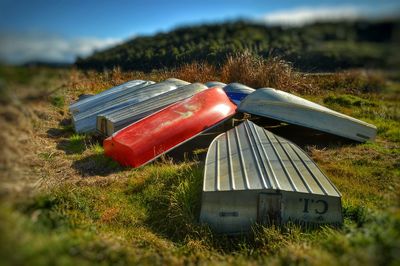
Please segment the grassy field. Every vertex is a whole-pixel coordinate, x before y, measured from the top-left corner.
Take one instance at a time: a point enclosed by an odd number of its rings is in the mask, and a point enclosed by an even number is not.
[[[400,265],[400,259],[400,83],[398,73],[369,72],[358,70],[319,75],[308,75],[296,72],[284,62],[275,59],[267,61],[245,57],[231,57],[224,67],[218,70],[206,64],[196,63],[173,70],[149,73],[112,71],[99,73],[68,70],[0,67],[0,143],[1,147],[0,162],[1,175],[0,198],[0,265],[82,265],[89,264],[114,265],[137,264],[199,264],[342,265]],[[168,77],[176,77],[191,81],[221,80],[225,82],[239,81],[255,87],[269,86],[292,92],[347,114],[374,124],[379,128],[376,141],[363,144],[349,143],[338,140],[323,144],[307,140],[303,146],[343,194],[344,225],[340,228],[303,229],[295,225],[284,228],[267,228],[256,225],[251,235],[232,238],[215,234],[198,222],[201,198],[203,164],[201,160],[176,163],[166,158],[139,169],[123,168],[103,155],[101,140],[95,137],[73,133],[67,106],[82,93],[95,93],[130,79],[147,79],[158,81]],[[249,69],[238,69],[236,65],[245,63]]]

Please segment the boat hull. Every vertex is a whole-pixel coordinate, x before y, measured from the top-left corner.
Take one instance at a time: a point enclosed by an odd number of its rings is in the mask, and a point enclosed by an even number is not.
[[[217,233],[234,234],[249,232],[256,222],[266,226],[273,225],[281,225],[291,222],[316,226],[327,224],[334,225],[339,225],[343,222],[340,193],[334,185],[317,166],[307,154],[294,144],[245,119],[243,123],[215,138],[208,149],[205,165],[200,222],[208,224]]]
[[[84,112],[79,113],[73,116],[72,121],[74,125],[75,131],[79,133],[92,133],[96,132],[97,116],[105,112],[116,110],[123,108],[132,104],[140,102],[148,99],[175,89],[181,86],[188,85],[189,83],[185,81],[174,79],[168,79],[168,80],[158,83],[142,87],[136,90],[130,92],[120,97],[115,98],[111,100],[102,101],[102,103],[92,107]]]
[[[190,98],[172,105],[129,126],[117,132],[104,141],[104,146],[105,154],[111,157],[122,165],[126,166],[137,167],[141,166],[153,160],[159,156],[169,151],[204,132],[209,130],[233,116],[236,111],[236,107],[229,99],[221,88],[212,88],[196,94]]]
[[[220,87],[222,88],[226,86],[226,84],[218,81],[210,81],[203,84],[209,88],[216,87]]]
[[[227,94],[230,99],[237,105],[239,105],[242,100],[250,94],[254,92],[255,91],[254,89],[240,83],[230,83],[223,88],[224,90]]]
[[[148,85],[155,84],[151,81],[137,80],[132,80],[111,88],[89,97],[83,97],[85,98],[79,97],[78,101],[70,105],[69,108],[70,112],[74,115],[84,112],[95,106],[122,96],[126,94],[141,88]]]
[[[375,126],[349,116],[343,114],[291,94],[281,91],[269,88],[261,88],[248,96],[238,105],[238,110],[242,112],[270,118],[292,124],[314,129],[342,137],[361,142],[374,139],[376,135],[377,130]]]
[[[190,97],[199,92],[208,88],[201,83],[193,83],[162,94],[138,103],[134,103],[124,108],[97,115],[97,131],[103,135],[110,136],[117,131],[137,121],[170,105]]]

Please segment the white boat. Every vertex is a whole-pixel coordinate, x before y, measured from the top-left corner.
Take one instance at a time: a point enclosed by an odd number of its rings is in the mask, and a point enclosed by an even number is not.
[[[167,79],[167,80],[140,88],[122,96],[115,98],[111,100],[106,100],[84,112],[79,113],[73,116],[72,119],[76,132],[81,133],[92,133],[96,132],[97,115],[110,111],[120,109],[130,105],[134,103],[137,103],[178,88],[178,87],[190,84],[188,82],[177,79]]]
[[[110,136],[115,132],[131,124],[168,106],[172,104],[183,100],[189,98],[195,94],[208,88],[200,83],[193,83],[159,95],[137,103],[134,103],[121,109],[109,111],[110,112],[103,113],[97,116],[97,131],[103,135]]]
[[[236,127],[216,137],[211,144],[208,150],[205,165],[200,222],[209,225],[216,233],[233,234],[248,232],[255,223],[266,225],[274,224],[279,226],[291,222],[310,225],[319,225],[324,224],[339,225],[343,222],[340,192],[323,173],[307,154],[294,144],[246,120]]]
[[[155,83],[152,81],[136,80],[132,80],[101,92],[95,95],[88,97],[80,97],[78,101],[70,105],[69,108],[70,112],[74,115],[79,113],[84,112],[95,106],[122,96],[130,93],[145,86],[150,85]]]
[[[307,127],[357,141],[362,142],[369,140],[373,140],[376,136],[377,128],[373,125],[343,114],[289,93],[270,88],[263,88],[257,90],[245,98],[238,107],[238,111],[274,119],[287,123]]]

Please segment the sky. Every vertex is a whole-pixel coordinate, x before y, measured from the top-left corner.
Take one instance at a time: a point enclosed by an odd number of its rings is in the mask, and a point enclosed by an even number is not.
[[[400,1],[387,0],[375,1],[368,0],[360,1],[356,0],[344,1],[340,0],[280,1],[256,0],[202,0],[198,1],[168,0],[121,1],[65,0],[0,0],[0,61],[15,64],[36,60],[59,62],[73,62],[77,56],[88,56],[96,50],[101,50],[115,45],[139,35],[149,35],[159,32],[165,32],[180,26],[239,19],[246,19],[268,24],[302,25],[316,20],[351,19],[362,17],[377,17],[398,15],[400,11]]]

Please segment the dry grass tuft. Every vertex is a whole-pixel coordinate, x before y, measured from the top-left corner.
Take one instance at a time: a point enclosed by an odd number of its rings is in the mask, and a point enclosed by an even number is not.
[[[280,89],[285,91],[309,94],[316,92],[310,81],[305,76],[294,70],[291,64],[279,58],[273,57],[266,59],[254,55],[249,52],[244,52],[228,56],[225,64],[220,67],[204,62],[195,62],[183,65],[174,69],[155,71],[149,73],[137,72],[123,72],[117,67],[110,71],[98,72],[90,71],[86,72],[82,72],[75,70],[71,71],[68,87],[73,95],[77,95],[85,93],[95,93],[133,79],[146,79],[158,82],[172,77],[191,82],[221,81],[226,83],[239,82],[254,88],[269,87]]]
[[[195,63],[186,64],[174,70],[169,74],[171,74],[175,77],[189,82],[202,82],[204,83],[208,81],[218,80],[219,79],[218,75],[215,74],[218,73],[218,72],[215,66],[202,62],[193,62]]]
[[[204,82],[216,80],[226,83],[239,82],[254,88],[270,87],[293,93],[304,94],[316,94],[322,91],[339,91],[354,94],[374,92],[380,92],[386,84],[385,78],[381,73],[377,72],[361,70],[351,70],[335,73],[313,74],[304,74],[296,71],[291,64],[277,57],[270,57],[266,59],[248,52],[243,52],[228,56],[227,61],[221,66],[217,66],[204,62],[195,62],[183,65],[174,69],[168,70],[157,70],[149,73],[145,73],[137,71],[123,72],[118,66],[112,70],[100,72],[90,71],[84,72],[76,70],[70,71],[70,77],[65,85],[69,90],[68,96],[73,95],[73,99],[65,99],[69,102],[76,99],[78,95],[86,93],[97,93],[108,88],[119,85],[130,80],[137,79],[151,80],[157,82],[173,77],[190,82]]]
[[[229,56],[226,62],[221,69],[221,80],[226,83],[235,82],[242,83],[254,88],[270,87],[290,92],[307,93],[313,93],[313,88],[302,75],[295,71],[289,63],[279,58],[273,57],[266,59],[254,55],[249,52],[245,52]]]

